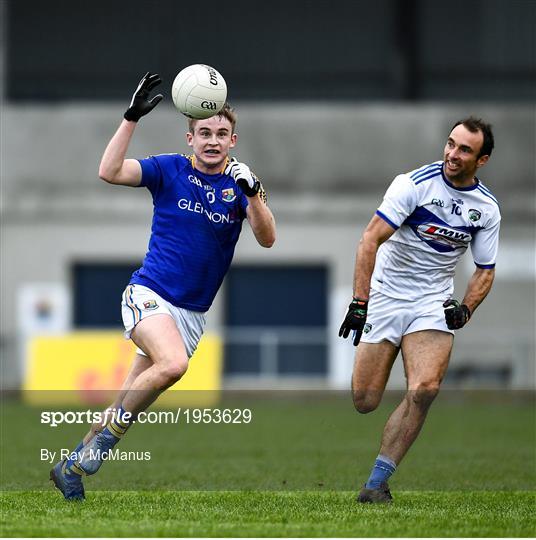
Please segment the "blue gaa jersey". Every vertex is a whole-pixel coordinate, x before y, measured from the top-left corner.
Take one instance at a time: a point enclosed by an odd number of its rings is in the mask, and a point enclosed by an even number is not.
[[[428,294],[451,295],[453,291],[453,279],[456,265],[469,246],[475,263],[478,267],[488,269],[494,268],[497,253],[500,222],[501,217],[497,200],[489,190],[478,179],[475,185],[464,188],[455,188],[444,175],[442,161],[438,161],[397,177],[392,181],[376,214],[397,230],[379,249],[371,282],[372,288],[394,298],[414,300]]]
[[[147,187],[152,194],[154,210],[149,247],[141,268],[133,274],[130,283],[149,287],[173,305],[195,311],[204,312],[208,310],[220,286],[232,260],[236,244],[240,234],[243,220],[246,216],[247,199],[231,176],[222,173],[213,175],[204,174],[195,169],[190,158],[177,154],[165,154],[139,160],[142,168],[141,186]]]

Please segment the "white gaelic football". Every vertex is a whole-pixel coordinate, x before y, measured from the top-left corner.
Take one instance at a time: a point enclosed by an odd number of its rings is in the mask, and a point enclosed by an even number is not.
[[[180,71],[174,80],[172,87],[172,98],[176,107],[181,113],[190,118],[197,119],[204,119],[216,115],[223,107],[225,103],[227,95],[227,88],[225,80],[217,70],[207,65],[201,64],[195,64],[187,67]]]

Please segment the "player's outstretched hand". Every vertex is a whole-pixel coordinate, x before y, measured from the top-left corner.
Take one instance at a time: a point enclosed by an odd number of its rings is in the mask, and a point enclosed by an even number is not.
[[[354,298],[348,308],[348,311],[342,324],[339,331],[339,337],[347,338],[351,330],[355,330],[355,333],[353,341],[354,346],[357,346],[360,340],[367,317],[368,301],[358,298]]]
[[[148,72],[141,79],[134,93],[129,107],[124,114],[124,118],[127,120],[137,122],[140,118],[153,110],[163,98],[163,94],[158,94],[149,101],[149,95],[152,90],[162,82],[162,80],[158,74],[152,74]]]
[[[236,158],[232,158],[226,168],[224,172],[228,175],[232,176],[236,183],[247,197],[253,197],[259,193],[260,187],[260,182],[252,173],[247,165],[236,160]]]
[[[461,329],[469,320],[471,316],[471,313],[467,305],[461,304],[457,301],[453,299],[449,299],[443,305],[447,327],[452,330]]]

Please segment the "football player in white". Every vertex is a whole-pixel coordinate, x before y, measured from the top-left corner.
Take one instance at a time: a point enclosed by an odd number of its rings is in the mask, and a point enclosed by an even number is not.
[[[392,500],[387,482],[419,433],[431,404],[436,396],[448,365],[455,330],[461,329],[470,319],[492,287],[501,215],[497,200],[476,176],[477,170],[488,162],[494,143],[491,126],[479,119],[471,117],[456,123],[448,136],[442,160],[397,176],[388,189],[381,204],[362,235],[356,255],[352,300],[338,334],[345,338],[353,331],[353,343],[357,346],[352,379],[352,391],[355,408],[362,413],[372,412],[379,405],[395,358],[401,349],[407,382],[407,393],[385,425],[379,453],[369,478],[358,496],[358,502],[388,502]],[[461,303],[452,298],[455,266],[469,245],[476,266]]]

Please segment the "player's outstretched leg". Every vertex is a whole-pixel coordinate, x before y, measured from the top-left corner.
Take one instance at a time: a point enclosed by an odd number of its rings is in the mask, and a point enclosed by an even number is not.
[[[82,482],[82,471],[73,467],[73,463],[79,459],[70,460],[64,459],[55,465],[50,472],[50,479],[54,484],[64,495],[67,500],[79,500],[84,498],[84,490]],[[152,366],[152,362],[147,356],[138,354],[134,360],[130,371],[126,378],[116,399],[104,412],[105,416],[108,412],[118,409],[124,396],[129,389],[136,378],[147,369]],[[103,424],[98,422],[93,424],[90,430],[76,448],[71,452],[70,457],[78,456],[84,447],[104,428]],[[82,493],[81,497],[76,496],[77,493]],[[72,492],[75,496],[71,497]]]
[[[352,379],[352,390],[354,405],[357,411],[364,414],[371,412],[376,409],[380,402],[393,364],[398,352],[398,347],[387,341],[376,343],[360,343],[357,348]],[[375,503],[392,501],[387,480],[397,466],[385,456],[380,455],[376,461],[371,477],[361,490],[357,498],[359,502]]]
[[[391,498],[387,482],[417,437],[423,425],[430,407],[437,394],[448,365],[452,343],[452,334],[434,330],[426,330],[407,334],[402,341],[402,350],[408,388],[406,395],[395,411],[391,415],[385,426],[380,450],[368,480],[358,498],[359,502],[388,502]]]
[[[85,474],[91,475],[96,473],[113,448],[126,432],[139,413],[145,410],[160,394],[179,380],[186,371],[188,366],[188,358],[183,340],[172,317],[166,314],[155,314],[139,322],[132,333],[132,339],[140,349],[146,352],[153,364],[137,376],[123,397],[121,405],[112,419],[101,432],[96,435],[81,451],[79,460],[74,463],[68,462],[68,466],[75,471],[81,471]]]

